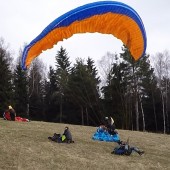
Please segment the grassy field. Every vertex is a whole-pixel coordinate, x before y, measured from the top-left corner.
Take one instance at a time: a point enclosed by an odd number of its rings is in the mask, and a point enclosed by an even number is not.
[[[170,169],[170,135],[157,134],[145,132],[119,130],[119,134],[122,140],[126,140],[130,136],[130,144],[138,147],[145,151],[145,154],[141,156],[135,153],[129,156],[120,156],[111,154],[111,152],[116,144],[117,143],[94,141],[91,139],[96,129],[95,127],[91,127],[74,125],[68,125],[72,133],[75,143],[71,144],[57,143],[47,140],[48,136],[52,136],[54,132],[58,133],[62,133],[66,124],[52,123],[31,121],[31,122],[12,122],[0,119],[0,170],[60,170],[58,169],[67,170],[114,170],[151,170],[158,170]]]

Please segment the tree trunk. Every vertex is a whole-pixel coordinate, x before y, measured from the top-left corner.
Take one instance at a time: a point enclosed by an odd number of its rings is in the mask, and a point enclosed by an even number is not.
[[[27,118],[30,119],[29,114],[29,103],[27,103],[27,111],[26,109]]]
[[[130,115],[131,119],[131,126],[132,132],[134,130],[133,119],[132,110],[130,110],[130,113],[131,117]]]
[[[166,126],[166,131],[169,132],[169,124],[168,111],[168,82],[166,79],[166,93],[165,91],[166,95],[165,93],[166,97],[165,96],[166,104],[166,108],[165,112],[166,116],[166,122],[167,128]]]
[[[86,108],[86,115],[87,125],[89,125],[89,117],[87,107]]]
[[[132,106],[133,105],[132,102],[132,97],[130,94],[129,99],[129,116],[130,114],[129,119],[129,128],[130,126],[131,130],[134,130],[134,127],[133,122],[134,124],[133,119]]]
[[[139,113],[138,98],[138,92],[137,88],[138,90],[137,85],[137,79],[135,75],[135,71],[134,62],[133,60],[133,76],[134,90],[134,99],[135,97],[134,101],[135,99],[134,103],[135,101],[135,106],[136,120],[136,130],[139,131]]]
[[[145,118],[143,108],[141,97],[139,95],[141,109],[142,114],[143,126],[143,131],[145,131]]]
[[[164,99],[162,90],[161,89],[161,94],[162,104],[162,108],[163,120],[164,134],[166,133],[166,122],[165,113],[165,109],[164,105],[165,105],[164,103]]]
[[[61,93],[60,100],[60,123],[62,123],[62,113],[63,115],[62,110],[62,95]]]
[[[153,94],[153,90],[152,93],[152,101],[154,114],[155,126],[156,133],[158,129],[157,124],[157,119],[155,105],[155,99]]]
[[[135,105],[136,117],[136,130],[139,131],[139,107],[138,109],[139,105],[138,107],[138,101],[136,97]]]
[[[84,118],[83,107],[81,105],[81,111],[82,121],[82,125],[84,125]]]

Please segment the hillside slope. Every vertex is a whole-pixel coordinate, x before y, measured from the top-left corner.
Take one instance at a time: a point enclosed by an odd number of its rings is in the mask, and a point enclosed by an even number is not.
[[[31,122],[12,122],[0,119],[0,170],[56,170],[60,169],[65,170],[65,169],[70,170],[76,169],[85,170],[97,170],[104,169],[109,170],[113,169],[115,170],[134,169],[138,170],[161,169],[170,169],[170,136],[168,135],[158,134],[143,132],[119,130],[119,134],[122,140],[126,140],[129,136],[130,140],[130,144],[138,147],[145,151],[145,155],[140,156],[134,152],[131,156],[124,156],[112,155],[111,152],[116,144],[116,143],[93,141],[91,138],[96,129],[95,127],[72,125],[68,125],[72,133],[75,144],[60,144],[52,142],[47,139],[48,136],[52,136],[54,132],[58,133],[62,133],[66,124],[52,123],[31,121]]]

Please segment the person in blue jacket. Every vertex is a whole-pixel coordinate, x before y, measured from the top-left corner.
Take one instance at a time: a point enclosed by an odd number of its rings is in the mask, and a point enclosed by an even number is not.
[[[125,142],[121,141],[117,143],[120,145],[116,147],[115,147],[113,151],[111,152],[112,154],[121,155],[127,155],[128,156],[132,154],[132,152],[135,152],[139,154],[140,156],[144,154],[144,151],[140,150],[138,147],[130,146],[128,143],[130,142]]]

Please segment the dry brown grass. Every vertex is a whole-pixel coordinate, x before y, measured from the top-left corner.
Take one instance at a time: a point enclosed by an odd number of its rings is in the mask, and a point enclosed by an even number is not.
[[[47,139],[48,136],[52,136],[54,132],[62,133],[66,124],[39,122],[34,121],[26,123],[27,122],[11,122],[0,119],[0,169],[3,170],[60,170],[58,169],[67,170],[111,170],[109,169],[120,170],[150,170],[148,169],[157,170],[170,169],[170,136],[168,135],[150,133],[146,132],[142,132],[119,130],[119,133],[122,140],[126,140],[130,136],[130,144],[138,147],[144,150],[145,154],[141,156],[135,153],[130,156],[124,156],[112,155],[111,152],[116,144],[116,143],[93,141],[91,138],[96,129],[95,127],[90,127],[74,125],[67,125],[70,127],[75,143],[73,144],[60,144],[52,142]]]

